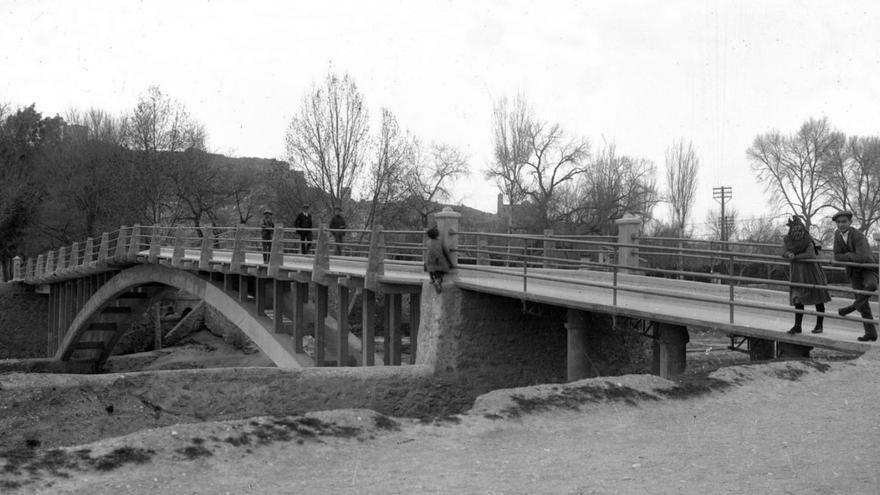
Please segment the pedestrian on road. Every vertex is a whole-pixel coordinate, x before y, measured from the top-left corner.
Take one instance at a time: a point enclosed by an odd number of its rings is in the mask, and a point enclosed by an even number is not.
[[[834,261],[868,264],[874,264],[875,261],[865,235],[852,227],[852,213],[848,211],[839,211],[832,218],[838,228],[834,237]],[[878,289],[878,275],[876,267],[868,266],[846,266],[845,271],[853,289],[872,292]],[[872,319],[872,314],[869,303],[870,294],[856,294],[852,304],[839,309],[838,312],[842,317],[854,311],[858,311],[863,319]],[[865,335],[858,337],[858,341],[877,341],[877,329],[873,323],[863,322]]]
[[[329,228],[334,236],[336,255],[338,256],[342,255],[342,244],[344,240],[344,230],[346,227],[346,222],[342,214],[342,208],[336,207],[334,210],[334,216],[330,219]]]
[[[824,313],[825,309],[824,303],[831,300],[830,294],[826,288],[827,280],[821,267],[815,261],[818,248],[806,228],[799,216],[793,216],[787,224],[789,228],[788,234],[783,239],[783,257],[790,261],[790,279],[791,283],[806,284],[824,287],[812,287],[790,286],[790,304],[794,306],[796,310],[803,310],[806,305],[815,305],[817,313]],[[798,334],[802,332],[803,313],[795,313],[795,325],[787,332],[790,334]],[[823,316],[817,315],[816,324],[811,333],[818,334],[823,332]]]
[[[309,254],[310,246],[312,239],[312,230],[313,224],[312,217],[309,210],[310,208],[308,204],[302,205],[302,210],[295,219],[294,226],[297,230],[297,234],[300,236],[301,246],[301,253],[305,255]]]
[[[443,280],[444,275],[454,268],[448,249],[439,238],[439,232],[436,227],[432,227],[425,232],[429,239],[427,245],[424,262],[424,269],[429,273],[430,281],[434,286],[437,293],[441,293]]]
[[[274,230],[273,211],[266,209],[263,212],[263,217],[260,226],[261,230],[263,262],[268,265],[271,249]]]

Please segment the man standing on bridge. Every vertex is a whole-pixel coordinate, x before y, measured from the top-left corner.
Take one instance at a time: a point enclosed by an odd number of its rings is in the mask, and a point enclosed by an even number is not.
[[[851,226],[852,213],[848,211],[839,211],[832,218],[838,228],[834,237],[834,257],[835,261],[855,263],[874,264],[875,261],[865,235]],[[845,266],[846,276],[851,280],[852,289],[872,292],[877,290],[878,284],[878,275],[876,267]],[[854,302],[850,305],[839,309],[838,313],[843,316],[858,310],[863,319],[873,319],[869,303],[870,294],[856,294]],[[876,341],[878,337],[876,327],[873,323],[864,322],[865,335],[858,337],[858,341]]]
[[[274,232],[273,212],[267,209],[263,213],[263,218],[260,225],[263,250],[262,251],[263,260],[265,264],[269,263],[271,249]]]
[[[294,227],[298,229],[296,233],[300,236],[301,244],[301,254],[305,255],[309,254],[310,245],[312,240],[312,230],[313,224],[312,217],[309,211],[309,204],[304,204],[301,213],[299,213],[294,222]]]

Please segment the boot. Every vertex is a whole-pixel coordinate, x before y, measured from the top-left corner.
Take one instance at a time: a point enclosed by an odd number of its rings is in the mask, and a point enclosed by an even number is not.
[[[877,334],[875,333],[871,335],[867,334],[859,337],[856,339],[861,342],[876,341],[877,341]]]
[[[848,305],[838,309],[838,314],[841,316],[845,316],[853,312],[857,309],[856,306],[852,305]]]
[[[811,333],[815,334],[819,334],[823,333],[823,327],[821,323],[817,323],[815,327],[811,330]]]
[[[823,331],[823,324],[824,316],[817,316],[816,324],[814,328],[810,333],[817,334],[821,334]],[[824,305],[816,305],[817,312],[824,312]]]
[[[797,325],[793,326],[787,333],[793,335],[802,333],[802,329],[801,326]]]

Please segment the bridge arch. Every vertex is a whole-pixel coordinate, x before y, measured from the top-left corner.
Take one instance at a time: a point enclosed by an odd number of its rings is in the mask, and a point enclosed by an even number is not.
[[[195,273],[154,264],[143,264],[124,269],[108,280],[95,292],[79,311],[69,327],[55,356],[56,359],[69,360],[74,350],[85,347],[83,338],[89,330],[90,326],[101,314],[124,294],[138,287],[157,284],[185,291],[201,299],[214,308],[243,332],[279,367],[292,368],[311,366],[310,360],[306,355],[294,353],[292,343],[272,332],[271,325],[265,317],[261,318],[253,305],[241,302],[228,294],[219,286]],[[98,359],[98,364],[109,355],[111,349],[107,349]]]

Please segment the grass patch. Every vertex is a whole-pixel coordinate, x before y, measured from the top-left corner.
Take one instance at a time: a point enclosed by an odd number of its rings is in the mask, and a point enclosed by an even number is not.
[[[187,459],[192,460],[203,457],[209,457],[213,456],[213,453],[205,447],[201,445],[191,445],[174,451],[178,453],[184,455]]]
[[[155,453],[153,450],[127,446],[115,449],[107,454],[96,458],[92,458],[91,462],[95,469],[102,471],[107,471],[116,469],[127,464],[143,464],[149,462]]]
[[[715,391],[723,390],[732,386],[731,382],[706,376],[697,376],[676,382],[675,386],[668,388],[662,388],[654,389],[653,392],[665,398],[680,400],[703,396]]]
[[[376,427],[381,430],[386,430],[395,431],[400,430],[399,423],[391,419],[386,416],[379,414],[374,419]]]
[[[801,377],[807,373],[805,370],[795,368],[788,366],[784,369],[776,370],[775,375],[777,378],[792,381],[798,381]]]

